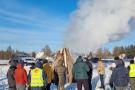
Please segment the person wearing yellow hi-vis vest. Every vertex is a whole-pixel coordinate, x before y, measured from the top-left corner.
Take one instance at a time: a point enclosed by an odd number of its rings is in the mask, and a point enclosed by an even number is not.
[[[128,67],[129,72],[130,82],[131,90],[135,90],[135,64],[133,59],[132,61],[131,59],[130,64]]]
[[[30,75],[30,82],[31,90],[43,90],[44,86],[46,86],[47,82],[47,76],[45,72],[42,68],[42,63],[39,61],[37,61],[36,66],[35,68],[31,70]]]

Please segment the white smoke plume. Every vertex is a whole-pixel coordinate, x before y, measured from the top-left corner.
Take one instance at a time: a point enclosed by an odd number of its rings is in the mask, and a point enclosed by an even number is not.
[[[83,53],[86,52],[93,51],[101,47],[105,44],[116,40],[119,40],[129,32],[131,31],[130,24],[130,20],[131,22],[135,15],[135,0],[80,0],[78,6],[77,10],[73,12],[71,18],[71,22],[68,29],[66,33],[65,42],[65,46],[69,48],[73,51],[75,52],[79,52]]]

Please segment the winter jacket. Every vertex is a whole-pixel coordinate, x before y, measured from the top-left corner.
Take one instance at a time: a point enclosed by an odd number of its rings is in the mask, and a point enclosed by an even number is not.
[[[117,66],[112,73],[111,78],[111,82],[114,83],[115,86],[118,87],[124,87],[128,85],[129,80],[128,71],[124,66],[123,64],[121,64],[117,65]]]
[[[45,63],[43,66],[43,68],[47,75],[47,80],[48,82],[46,83],[50,84],[53,79],[53,73],[51,68],[48,63]]]
[[[100,75],[104,75],[105,73],[105,67],[103,62],[102,61],[98,61],[98,66],[97,71]]]
[[[14,75],[16,83],[17,84],[25,85],[28,84],[27,73],[25,69],[23,68],[22,64],[18,64],[17,66],[17,70],[16,68]]]
[[[116,60],[115,63],[117,68],[117,65],[124,65],[124,61],[120,59],[121,60]]]
[[[14,76],[14,72],[16,68],[17,67],[11,66],[10,66],[9,70],[8,68],[7,76],[9,88],[15,88],[16,86],[16,84]]]
[[[88,73],[87,71],[88,77],[91,81],[92,77],[93,67],[91,62],[90,61],[86,61],[87,66],[88,65],[90,70],[89,71]]]
[[[84,62],[83,62],[82,58],[80,58],[78,57],[75,64],[73,66],[73,70],[72,71],[74,79],[77,80],[82,79],[80,80],[87,79],[88,79],[88,76],[87,71],[88,73],[90,69],[89,69],[88,65]]]

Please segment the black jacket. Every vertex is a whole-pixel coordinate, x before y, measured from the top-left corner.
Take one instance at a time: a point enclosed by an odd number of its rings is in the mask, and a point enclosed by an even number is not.
[[[86,63],[89,67],[90,71],[88,72],[87,72],[89,80],[91,80],[92,79],[93,69],[92,63],[88,61],[86,61]]]

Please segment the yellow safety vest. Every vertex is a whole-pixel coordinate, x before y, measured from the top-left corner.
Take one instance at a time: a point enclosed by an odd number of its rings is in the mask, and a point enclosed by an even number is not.
[[[130,77],[135,77],[135,64],[130,64],[129,78]]]
[[[38,68],[36,68],[32,70],[31,73],[31,87],[41,87],[45,85],[42,83],[44,83],[43,80],[42,73],[42,69]]]

